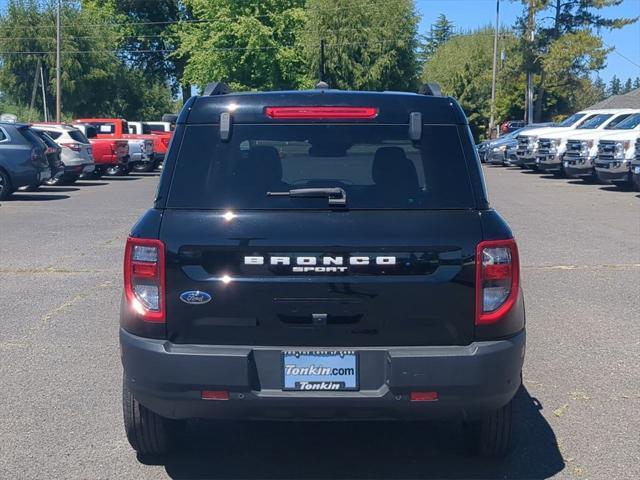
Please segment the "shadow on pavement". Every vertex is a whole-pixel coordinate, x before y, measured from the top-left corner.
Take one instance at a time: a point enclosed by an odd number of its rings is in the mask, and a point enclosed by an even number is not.
[[[64,192],[71,192],[80,190],[79,188],[73,187],[66,187],[44,186],[40,186],[37,192],[49,192],[53,193]]]
[[[563,470],[565,465],[558,447],[554,432],[541,414],[542,406],[522,388],[518,396],[522,430],[520,443],[515,452],[503,462],[492,462],[473,457],[465,450],[460,424],[409,422],[368,422],[314,423],[250,422],[228,423],[199,422],[189,427],[180,442],[180,451],[161,461],[140,457],[145,464],[164,464],[167,474],[174,479],[212,478],[237,479],[281,478],[296,479],[330,478],[335,479],[412,479],[425,478],[488,479],[503,478],[516,479],[547,478]]]
[[[132,181],[139,180],[139,177],[131,175],[126,175],[128,176],[108,176],[102,177],[102,180],[107,181]]]
[[[41,194],[35,193],[31,193],[15,192],[9,199],[9,201],[35,201],[33,202],[46,201],[61,200],[70,198],[70,195]]]
[[[110,185],[106,182],[102,182],[90,181],[80,180],[74,184],[81,187],[92,186],[99,186]]]

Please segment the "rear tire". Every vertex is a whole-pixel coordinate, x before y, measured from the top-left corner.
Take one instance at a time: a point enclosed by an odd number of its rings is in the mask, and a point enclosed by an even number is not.
[[[12,188],[10,180],[8,176],[4,171],[0,169],[0,201],[6,200],[13,192],[13,188]]]
[[[515,401],[516,402],[515,396],[507,405],[477,421],[469,422],[464,425],[465,432],[470,449],[481,457],[498,459],[506,457],[515,447],[517,440],[517,420]]]
[[[153,412],[142,405],[136,400],[126,385],[123,381],[123,411],[125,431],[129,442],[134,450],[141,455],[161,456],[166,454],[170,451],[171,441],[171,421]]]
[[[146,173],[154,171],[157,167],[158,165],[157,160],[153,160],[149,162],[136,162],[133,167],[134,172],[141,172]]]

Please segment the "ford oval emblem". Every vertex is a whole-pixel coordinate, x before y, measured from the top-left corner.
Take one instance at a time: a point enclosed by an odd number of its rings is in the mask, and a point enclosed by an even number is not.
[[[204,304],[208,303],[212,299],[211,295],[205,292],[196,290],[197,291],[188,291],[184,292],[180,295],[180,299],[185,303],[193,305]]]

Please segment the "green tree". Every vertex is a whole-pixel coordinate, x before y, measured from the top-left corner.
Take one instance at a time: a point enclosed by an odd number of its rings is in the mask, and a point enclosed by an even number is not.
[[[449,20],[444,14],[440,14],[435,23],[431,25],[429,33],[422,37],[423,41],[421,45],[421,49],[419,53],[419,60],[423,63],[429,60],[437,50],[439,46],[447,42],[454,34],[454,23]]]
[[[640,88],[640,77],[636,77],[634,81],[633,82],[633,89],[635,89]]]
[[[109,21],[95,12],[83,9],[76,3],[63,2],[61,11],[62,29],[61,82],[63,116],[124,115],[136,118],[139,109],[155,110],[160,111],[167,108],[174,111],[169,90],[164,83],[152,81],[135,72],[113,52],[119,46],[117,34],[112,30],[106,30],[96,36],[95,27]],[[55,99],[55,1],[43,3],[35,0],[10,0],[4,15],[0,16],[0,33],[14,32],[0,36],[0,91],[4,92],[4,102],[23,110],[31,104],[36,72],[42,67],[45,80],[45,90],[48,106],[52,109]],[[35,108],[42,113],[41,90],[36,89]],[[146,94],[148,88],[156,95]],[[159,97],[162,90],[165,98]]]
[[[471,128],[476,138],[481,137],[489,123],[490,110],[493,46],[493,28],[488,27],[454,37],[439,47],[432,57],[424,66],[422,74],[423,81],[433,81],[439,83],[444,93],[457,98],[469,118]],[[505,51],[505,60],[498,72],[496,104],[496,118],[500,121],[523,117],[523,100],[524,76],[522,72],[523,57],[517,39],[505,32],[500,35],[500,49]]]
[[[416,54],[418,17],[412,0],[364,2],[360,0],[307,0],[307,22],[304,35],[304,49],[311,79],[318,81],[320,66],[320,42],[325,41],[325,79],[333,88],[368,90],[413,90],[417,87],[418,65]]]
[[[218,80],[225,80],[235,89],[241,90],[262,89],[281,89],[296,88],[304,83],[306,70],[299,43],[299,39],[305,22],[304,0],[185,0],[185,4],[189,8],[197,22],[183,22],[178,25],[177,32],[180,43],[177,53],[178,58],[186,58],[183,81],[204,87],[207,83]]]
[[[622,93],[622,84],[620,79],[615,75],[614,75],[611,80],[609,86],[609,95],[618,95]]]
[[[628,78],[625,83],[622,90],[622,93],[626,93],[630,92],[633,88],[632,79],[630,78]]]
[[[183,0],[82,0],[83,7],[93,13],[99,12],[101,16],[110,18],[110,22],[95,29],[100,33],[105,31],[109,34],[117,33],[122,51],[121,58],[142,72],[153,81],[171,83],[173,94],[181,90],[183,102],[187,100],[192,92],[189,84],[180,84],[188,58],[186,55],[176,56],[170,53],[177,48],[179,40],[176,25],[179,21],[190,21],[192,17],[191,12]]]
[[[582,83],[584,77],[603,68],[609,49],[605,48],[597,31],[601,29],[618,29],[635,22],[639,18],[607,18],[600,14],[603,8],[619,5],[624,0],[520,0],[525,4],[526,12],[518,22],[524,38],[523,45],[527,53],[526,68],[537,75],[536,80],[537,90],[535,112],[537,121],[554,113],[557,97],[570,98]],[[544,17],[537,30],[534,41],[530,41],[529,36],[533,27],[531,20],[539,13]],[[550,22],[543,21],[550,17]]]

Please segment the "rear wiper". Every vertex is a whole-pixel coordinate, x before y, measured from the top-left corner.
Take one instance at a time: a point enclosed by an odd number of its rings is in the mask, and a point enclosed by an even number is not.
[[[287,196],[295,198],[328,198],[329,205],[346,206],[346,193],[344,189],[337,187],[333,188],[311,188],[293,189],[288,191],[278,192],[267,192],[267,196]]]

